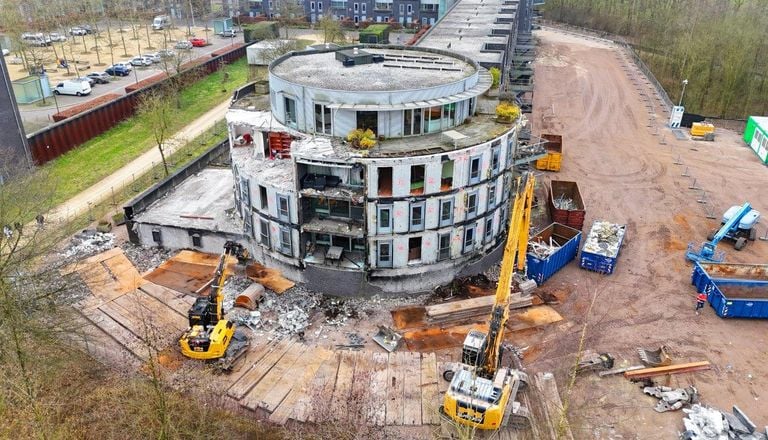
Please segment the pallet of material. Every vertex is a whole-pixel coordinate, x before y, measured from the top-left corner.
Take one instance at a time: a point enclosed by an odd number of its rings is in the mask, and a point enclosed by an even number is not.
[[[430,324],[442,324],[466,320],[488,315],[491,311],[494,302],[495,296],[491,295],[445,303],[425,307],[425,321]],[[515,309],[527,307],[533,305],[533,296],[514,298],[510,300],[509,309]]]

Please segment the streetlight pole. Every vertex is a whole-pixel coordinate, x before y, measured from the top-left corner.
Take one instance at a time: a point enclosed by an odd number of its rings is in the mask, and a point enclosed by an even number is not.
[[[683,98],[685,90],[686,85],[688,84],[688,80],[686,79],[685,78],[682,82],[682,89],[680,99],[678,106],[682,106]]]

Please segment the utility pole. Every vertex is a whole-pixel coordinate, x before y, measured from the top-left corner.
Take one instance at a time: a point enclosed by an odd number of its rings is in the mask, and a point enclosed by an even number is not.
[[[688,84],[688,80],[686,79],[685,78],[682,82],[682,89],[680,99],[678,106],[682,106],[683,99],[686,85]]]

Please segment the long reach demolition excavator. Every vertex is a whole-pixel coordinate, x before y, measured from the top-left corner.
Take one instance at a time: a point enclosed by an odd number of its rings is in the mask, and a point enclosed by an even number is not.
[[[230,256],[234,256],[240,261],[248,260],[248,251],[241,244],[231,241],[227,241],[224,246],[224,251],[221,255],[212,280],[210,284],[210,290],[207,296],[197,298],[188,312],[189,328],[181,337],[179,341],[182,354],[188,358],[206,360],[217,360],[218,369],[229,370],[236,359],[245,352],[249,344],[249,339],[242,329],[237,329],[234,323],[225,319],[223,309],[223,289],[225,282],[229,275],[228,260]]]
[[[448,370],[443,376],[451,381],[440,410],[441,415],[459,424],[486,430],[496,430],[503,427],[526,428],[531,425],[528,410],[514,399],[527,385],[527,374],[508,364],[502,345],[509,312],[509,305],[513,276],[525,271],[525,266],[535,177],[529,172],[517,179],[517,185],[501,269],[494,302],[489,320],[487,333],[477,329],[470,330],[464,342],[461,361],[452,370]]]

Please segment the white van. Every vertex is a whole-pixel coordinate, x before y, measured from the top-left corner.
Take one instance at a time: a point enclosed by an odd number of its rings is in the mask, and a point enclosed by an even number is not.
[[[74,95],[78,96],[87,95],[91,93],[91,89],[90,85],[88,81],[77,81],[72,80],[59,83],[54,89],[54,93],[58,95],[63,94],[70,95]]]
[[[153,30],[160,30],[164,29],[170,25],[170,17],[167,15],[162,15],[154,17],[152,25]]]

